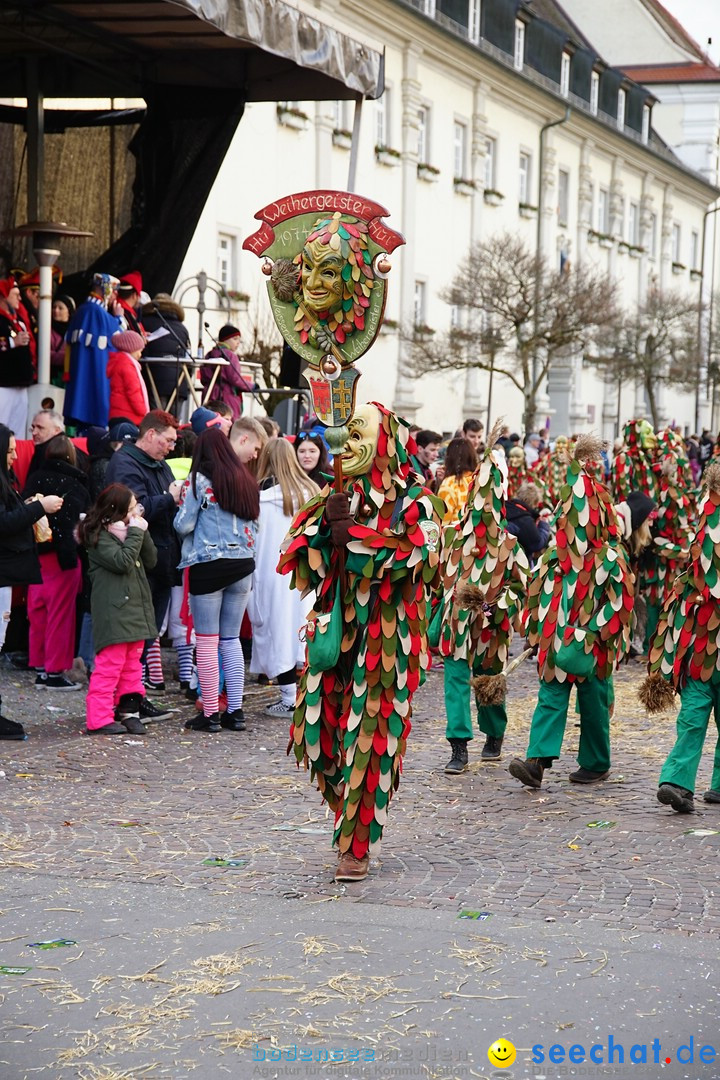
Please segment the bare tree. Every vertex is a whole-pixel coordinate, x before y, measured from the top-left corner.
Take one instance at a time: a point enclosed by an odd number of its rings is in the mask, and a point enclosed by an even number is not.
[[[621,315],[615,325],[608,326],[598,337],[599,356],[592,360],[620,383],[627,381],[642,381],[655,428],[662,425],[658,404],[658,388],[663,384],[688,392],[699,392],[701,355],[698,345],[698,304],[680,292],[671,290],[663,291],[653,286],[648,292],[645,302],[632,311]]]
[[[412,365],[418,375],[437,370],[477,368],[505,376],[524,394],[524,431],[532,431],[536,422],[536,397],[556,356],[573,348],[582,348],[616,317],[615,287],[609,276],[588,268],[555,270],[529,250],[518,236],[506,233],[471,251],[462,262],[451,284],[439,294],[444,301],[467,312],[467,326],[431,336],[410,333]]]

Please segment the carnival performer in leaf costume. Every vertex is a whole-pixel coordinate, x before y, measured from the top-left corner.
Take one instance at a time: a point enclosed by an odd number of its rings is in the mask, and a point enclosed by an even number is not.
[[[555,539],[543,556],[529,583],[527,617],[528,644],[538,645],[539,688],[537,705],[533,716],[526,760],[514,759],[509,766],[511,774],[528,787],[540,788],[544,771],[560,756],[572,686],[577,685],[580,722],[579,769],[569,776],[576,783],[596,783],[608,777],[610,765],[609,728],[612,669],[628,650],[633,599],[633,578],[620,537],[619,525],[609,491],[584,469],[584,462],[596,460],[599,448],[598,440],[590,436],[579,437],[562,492]]]
[[[507,722],[505,706],[505,680],[503,674],[514,629],[518,629],[529,571],[528,559],[515,537],[506,531],[504,515],[505,497],[503,475],[494,445],[499,425],[488,440],[488,448],[474,476],[465,510],[456,524],[448,526],[444,531],[441,564],[442,593],[441,610],[435,617],[442,620],[438,649],[444,658],[444,684],[447,719],[446,736],[452,748],[452,756],[445,769],[446,774],[459,774],[468,767],[467,743],[474,738],[470,704],[471,673],[476,676],[478,727],[487,737],[480,757],[487,760],[499,758]]]
[[[516,495],[518,488],[531,479],[526,460],[524,449],[519,445],[511,448],[508,457],[508,475],[507,492],[509,499]]]
[[[635,419],[627,422],[624,428],[624,447],[614,459],[613,468],[613,490],[616,502],[624,502],[631,491],[638,490],[658,502],[660,462],[657,453],[657,438],[650,423],[644,419]]]
[[[676,742],[661,771],[657,800],[681,813],[693,812],[695,783],[711,711],[720,732],[720,464],[712,463],[705,471],[706,495],[700,505],[698,526],[690,549],[690,561],[686,570],[677,577],[661,614],[657,632],[651,647],[648,667],[650,674],[640,690],[640,699],[650,712],[661,712],[672,706],[674,695],[678,691],[681,700]],[[704,793],[705,802],[720,803],[720,741],[716,748],[710,790]]]
[[[641,556],[641,564],[649,555],[652,561],[654,572],[646,593],[647,608],[646,647],[650,645],[658,624],[661,609],[672,593],[676,577],[684,568],[688,558],[693,531],[693,504],[679,477],[679,463],[672,457],[667,457],[661,466],[659,504],[653,528],[652,547]]]
[[[556,438],[552,451],[539,459],[529,479],[541,488],[543,505],[554,508],[560,499],[562,489],[566,481],[569,441],[567,437],[561,435]]]
[[[442,504],[425,488],[410,480],[410,454],[415,448],[407,423],[376,403],[359,406],[347,424],[349,434],[342,457],[344,473],[350,480],[346,493],[326,488],[300,509],[284,542],[278,572],[292,574],[292,586],[317,597],[308,625],[312,631],[314,615],[332,612],[339,589],[342,642],[338,660],[327,671],[313,664],[313,638],[308,644],[308,662],[300,681],[298,701],[291,730],[291,744],[298,762],[308,766],[325,802],[336,812],[333,842],[340,849],[336,880],[359,880],[367,876],[370,856],[381,840],[389,802],[398,785],[410,724],[412,699],[428,665],[427,640],[428,598],[437,578]]]

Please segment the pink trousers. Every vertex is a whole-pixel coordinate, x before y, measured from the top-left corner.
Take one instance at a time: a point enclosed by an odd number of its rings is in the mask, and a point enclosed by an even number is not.
[[[71,570],[64,570],[60,567],[55,552],[39,555],[43,584],[29,586],[27,605],[29,624],[29,665],[55,673],[62,672],[72,667],[75,654],[76,600],[82,584],[82,574],[80,564]]]
[[[90,678],[86,702],[86,721],[88,730],[96,730],[106,726],[114,721],[114,706],[122,695],[137,693],[144,697],[145,692],[142,680],[142,667],[140,658],[144,647],[144,641],[109,645],[99,651],[95,659],[95,665]]]

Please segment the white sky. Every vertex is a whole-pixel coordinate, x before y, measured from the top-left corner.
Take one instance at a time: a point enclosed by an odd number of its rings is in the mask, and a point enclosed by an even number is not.
[[[695,40],[709,55],[716,64],[720,64],[720,0],[659,0],[663,5],[684,27]],[[712,45],[708,46],[707,41],[708,37],[712,37]]]

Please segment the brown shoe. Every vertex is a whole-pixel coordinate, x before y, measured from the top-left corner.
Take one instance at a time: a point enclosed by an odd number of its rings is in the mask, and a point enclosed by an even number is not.
[[[348,881],[352,882],[363,880],[368,876],[370,859],[368,854],[359,859],[349,852],[343,853],[339,853],[338,863],[335,878],[335,882]]]

